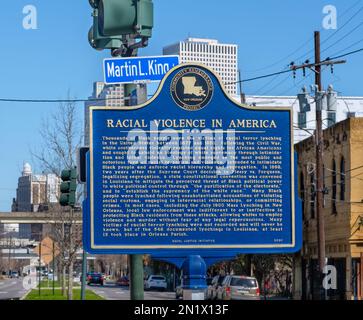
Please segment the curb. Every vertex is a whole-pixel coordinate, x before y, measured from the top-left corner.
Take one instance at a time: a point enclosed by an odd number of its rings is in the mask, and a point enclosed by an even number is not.
[[[19,300],[25,300],[26,296],[33,290],[31,289],[27,291]]]

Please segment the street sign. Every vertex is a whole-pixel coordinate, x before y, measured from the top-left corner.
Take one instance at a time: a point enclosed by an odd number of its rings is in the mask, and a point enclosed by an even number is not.
[[[58,245],[49,237],[47,237],[42,240],[38,246],[34,248],[33,252],[39,255],[41,252],[41,261],[47,265],[48,265],[53,261],[53,257],[57,257],[60,253],[60,251]]]
[[[179,64],[179,56],[157,56],[153,57],[142,57],[120,58],[110,58],[104,60],[104,82],[108,84],[131,83],[161,81],[167,72]]]
[[[301,248],[301,205],[295,195],[292,108],[269,108],[241,105],[229,98],[218,77],[205,66],[194,64],[176,66],[167,74],[154,97],[144,105],[126,108],[90,107],[90,142],[88,182],[89,197],[84,205],[84,244],[89,253],[147,253],[167,257],[194,254],[218,257],[232,256],[239,253],[284,253],[295,252]]]

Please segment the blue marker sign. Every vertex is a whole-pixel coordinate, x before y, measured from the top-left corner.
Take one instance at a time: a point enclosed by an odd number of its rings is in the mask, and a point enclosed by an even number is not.
[[[288,108],[260,108],[241,105],[230,99],[215,74],[203,65],[179,65],[168,72],[154,97],[144,105],[129,108],[92,107],[90,111],[90,144],[88,184],[89,196],[84,214],[84,228],[85,246],[90,253],[147,253],[162,256],[176,256],[192,254],[220,257],[241,253],[285,253],[297,251],[301,246],[301,208],[295,196],[294,163],[292,124],[292,110]]]
[[[124,58],[112,58],[104,60],[104,82],[108,84],[126,83],[145,82],[150,82],[161,81],[167,72],[179,64],[179,56],[158,56],[154,57],[146,57]]]

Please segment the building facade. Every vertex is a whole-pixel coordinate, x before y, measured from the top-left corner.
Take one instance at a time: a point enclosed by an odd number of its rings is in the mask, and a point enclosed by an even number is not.
[[[213,69],[221,78],[228,93],[233,96],[237,94],[238,68],[238,46],[234,44],[224,44],[220,43],[216,40],[211,39],[189,38],[175,44],[164,47],[163,52],[164,55],[179,55],[180,59],[180,63],[196,62],[201,63]]]
[[[94,82],[93,87],[93,91],[92,95],[88,98],[89,100],[85,102],[84,111],[84,129],[85,135],[84,142],[85,146],[89,146],[89,108],[93,106],[121,107],[123,107],[127,104],[132,105],[140,104],[146,101],[147,95],[146,84],[137,84],[136,89],[134,93],[126,91],[125,85],[119,84],[108,85],[103,82]]]
[[[349,118],[332,126],[324,131],[324,200],[323,211],[325,222],[326,252],[327,264],[335,267],[337,272],[336,289],[331,289],[327,291],[329,299],[349,299],[358,298],[363,299],[363,278],[362,274],[363,268],[363,118]],[[301,295],[303,299],[313,299],[319,296],[319,282],[317,270],[317,260],[318,256],[317,239],[316,195],[315,141],[312,137],[295,145],[298,155],[299,192],[303,205],[303,223],[304,227],[303,248],[301,254]]]
[[[31,167],[28,163],[25,163],[23,168],[22,175],[18,180],[18,185],[16,193],[16,198],[13,199],[12,208],[12,212],[34,212],[45,211],[50,205],[58,203],[60,179],[54,174],[43,174],[41,175],[33,174]],[[19,239],[37,239],[42,232],[42,225],[36,224],[19,224]]]
[[[84,111],[84,121],[85,127],[84,125],[85,133],[85,146],[89,146],[89,108],[92,106],[102,106],[119,107],[125,105],[125,101],[124,86],[122,85],[107,85],[102,82],[94,82],[93,87],[93,92],[88,101],[85,102]]]

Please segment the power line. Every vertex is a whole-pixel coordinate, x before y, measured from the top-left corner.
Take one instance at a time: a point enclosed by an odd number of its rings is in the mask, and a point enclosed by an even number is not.
[[[107,98],[101,99],[97,98],[85,99],[25,99],[5,98],[0,98],[0,102],[18,102],[24,103],[22,102],[29,103],[55,103],[84,102],[99,102],[113,100],[125,100],[132,99],[129,97],[125,97],[121,98],[120,97],[116,98]],[[148,97],[154,96],[152,95],[148,95]]]
[[[356,50],[355,50],[341,55],[333,57],[330,58],[330,57],[325,60],[333,60],[348,56],[359,52],[363,51],[363,48],[361,48]]]
[[[261,93],[261,95],[266,95],[267,93],[272,91],[278,87],[283,83],[287,81],[290,77],[290,75],[287,75],[287,77],[285,77],[275,85],[271,88],[268,90]]]
[[[286,93],[291,92],[289,91],[295,88],[299,89],[301,88],[298,88],[298,86],[299,85],[308,79],[314,74],[312,73],[309,74],[309,75],[296,83],[295,78],[294,81],[294,85],[283,91],[280,95],[281,96],[285,95]]]
[[[342,37],[337,40],[332,44],[323,50],[321,51],[324,52],[326,51],[337,44],[349,36],[355,31],[363,25],[363,22],[361,22],[361,23],[347,33]],[[362,8],[363,10],[363,7]]]
[[[79,102],[94,102],[110,100],[126,100],[131,98],[125,97],[123,98],[118,98],[98,99],[100,98],[90,99],[26,99],[4,98],[0,98],[0,102],[16,102],[39,103],[56,103]],[[224,85],[231,85],[233,84],[249,82],[265,78],[273,77],[274,76],[294,72],[294,69],[290,69],[288,70],[284,70],[277,72],[267,74],[251,78],[239,80],[234,82],[227,83]],[[338,56],[333,57],[329,57],[323,60],[321,64],[337,59],[355,54],[363,51],[363,48],[361,48],[356,50],[342,54]],[[316,66],[316,64],[309,64],[312,66]],[[149,98],[154,95],[148,95]],[[307,78],[308,78],[312,75],[310,74]]]
[[[341,53],[341,52],[345,52],[345,51],[350,49],[356,45],[362,42],[363,42],[363,39],[361,39],[356,42],[341,50],[340,50],[333,54],[333,55],[337,55]]]
[[[353,14],[347,21],[326,39],[321,42],[321,44],[323,44],[327,42],[343,29],[346,26],[363,10],[363,7],[361,7],[358,11]],[[346,10],[344,11],[342,15],[340,15],[340,18],[344,16],[358,4],[362,1],[360,0],[358,0],[358,1]],[[302,55],[295,59],[296,60],[302,59],[311,53],[314,52],[314,49],[310,49],[306,54]],[[309,60],[311,59],[310,55],[309,58],[306,59]],[[321,28],[320,31],[322,30]]]
[[[363,7],[362,7],[357,11],[338,29],[326,39],[322,42],[322,44],[326,43],[351,22],[363,9]],[[290,57],[295,53],[299,51],[299,50],[310,42],[313,37],[306,42],[292,53],[272,64],[267,66],[267,67],[255,70],[255,71],[259,71],[267,69],[281,62]],[[361,2],[361,0],[359,0],[356,2],[342,13],[339,17],[343,17]],[[327,50],[332,47],[358,28],[360,25],[359,26],[352,30],[346,35],[327,48],[322,51],[323,52]],[[306,56],[315,50],[312,49],[311,50],[295,59],[296,60],[298,60]],[[277,76],[265,85],[268,86],[276,80],[279,76],[279,73]],[[310,57],[306,60],[306,61],[310,60]],[[347,50],[351,47],[347,48],[345,49]],[[261,89],[257,90],[260,91]],[[276,87],[278,86],[277,84]]]
[[[322,44],[327,42],[338,33],[342,30],[363,10],[363,6],[357,11],[340,27],[332,34],[322,42]],[[324,51],[326,50],[325,48]]]
[[[290,57],[292,56],[306,46],[312,39],[313,41],[313,37],[310,38],[290,54],[286,56],[283,58],[279,59],[279,60],[264,67],[262,67],[258,69],[246,71],[244,71],[250,73],[257,72],[268,69],[272,68],[272,67],[277,65],[284,61],[285,61]]]

